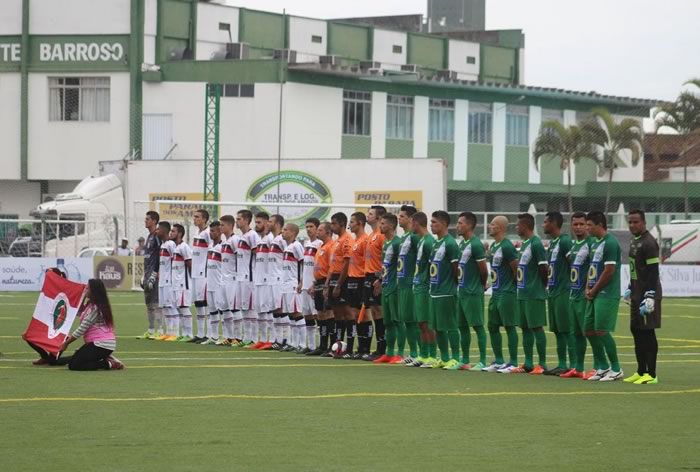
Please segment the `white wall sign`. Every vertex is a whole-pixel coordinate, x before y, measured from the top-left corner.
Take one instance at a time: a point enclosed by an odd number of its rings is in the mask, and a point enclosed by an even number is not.
[[[70,280],[78,282],[85,283],[93,276],[93,258],[23,258],[5,257],[0,259],[0,291],[41,291],[45,272],[48,268],[62,266]]]
[[[112,43],[106,42],[67,42],[63,43],[39,43],[39,62],[110,62],[123,60],[125,56],[125,48],[121,43],[117,42]],[[21,45],[18,43],[2,43],[0,46],[0,61],[5,62],[21,62]]]

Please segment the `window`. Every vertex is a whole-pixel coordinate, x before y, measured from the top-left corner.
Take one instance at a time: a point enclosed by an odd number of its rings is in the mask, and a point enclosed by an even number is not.
[[[474,144],[492,144],[492,108],[490,104],[473,103],[469,103],[469,119],[468,142]]]
[[[254,84],[224,84],[222,97],[254,97]]]
[[[314,43],[322,43],[323,41],[323,40],[322,36],[318,35],[312,35],[311,40]]]
[[[548,121],[556,121],[563,125],[563,110],[543,109],[542,112],[542,124]],[[553,133],[553,130],[550,128],[545,128],[544,133]]]
[[[506,126],[506,144],[514,146],[528,146],[529,128],[529,123],[528,108],[524,106],[515,106],[507,105]]]
[[[414,98],[405,96],[388,95],[387,100],[387,124],[386,137],[392,139],[413,139],[413,116]]]
[[[229,23],[225,23],[221,22],[219,24],[219,30],[224,31],[230,31],[231,29],[231,27]]]
[[[67,78],[49,78],[49,121],[80,121],[107,122],[110,118],[110,77],[69,77]]]
[[[371,102],[371,92],[365,92],[345,90],[343,93],[343,134],[349,135],[370,136]]]
[[[454,142],[454,114],[455,104],[454,100],[430,99],[429,120],[429,141],[438,142]]]
[[[472,65],[476,64],[476,58],[473,56],[467,56],[466,59],[466,63]]]
[[[392,50],[393,53],[397,54],[401,54],[403,50],[402,46],[400,45],[393,45]]]

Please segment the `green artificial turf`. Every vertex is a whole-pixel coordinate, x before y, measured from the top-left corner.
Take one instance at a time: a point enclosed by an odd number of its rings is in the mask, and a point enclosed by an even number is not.
[[[664,300],[664,327],[660,330],[659,385],[640,386],[525,375],[511,375],[422,369],[218,347],[134,339],[144,330],[145,317],[139,294],[112,294],[118,337],[117,356],[128,366],[124,371],[73,372],[60,368],[30,366],[35,354],[19,337],[28,323],[38,294],[0,293],[0,457],[0,471],[154,471],[265,470],[299,471],[392,470],[432,471],[583,470],[696,470],[700,465],[696,452],[700,407],[700,300]],[[626,307],[622,307],[617,336],[624,370],[630,375],[636,366]],[[555,363],[554,337],[548,336],[549,363]]]

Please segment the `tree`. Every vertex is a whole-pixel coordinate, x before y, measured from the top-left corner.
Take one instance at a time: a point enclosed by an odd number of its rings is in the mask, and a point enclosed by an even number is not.
[[[607,109],[597,108],[592,111],[592,119],[584,124],[585,131],[592,141],[602,149],[602,157],[598,157],[599,176],[608,176],[605,206],[605,212],[608,214],[611,195],[613,177],[615,169],[628,166],[621,157],[622,152],[629,152],[631,157],[631,165],[635,167],[639,163],[643,150],[643,131],[639,120],[628,118],[623,119],[618,123]]]
[[[535,143],[533,154],[534,166],[539,167],[540,161],[545,160],[550,161],[558,159],[560,169],[567,172],[567,193],[569,213],[573,213],[571,167],[584,159],[591,159],[597,162],[596,156],[597,152],[595,144],[591,141],[591,137],[581,127],[574,125],[566,127],[556,120],[551,120],[543,123],[540,133]]]

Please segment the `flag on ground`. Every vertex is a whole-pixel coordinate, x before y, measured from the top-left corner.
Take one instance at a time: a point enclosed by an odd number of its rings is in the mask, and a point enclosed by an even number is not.
[[[61,346],[68,335],[82,301],[85,285],[67,280],[52,271],[47,271],[45,277],[42,289],[31,321],[26,331],[23,335],[23,339],[36,345],[51,353],[58,353]]]

